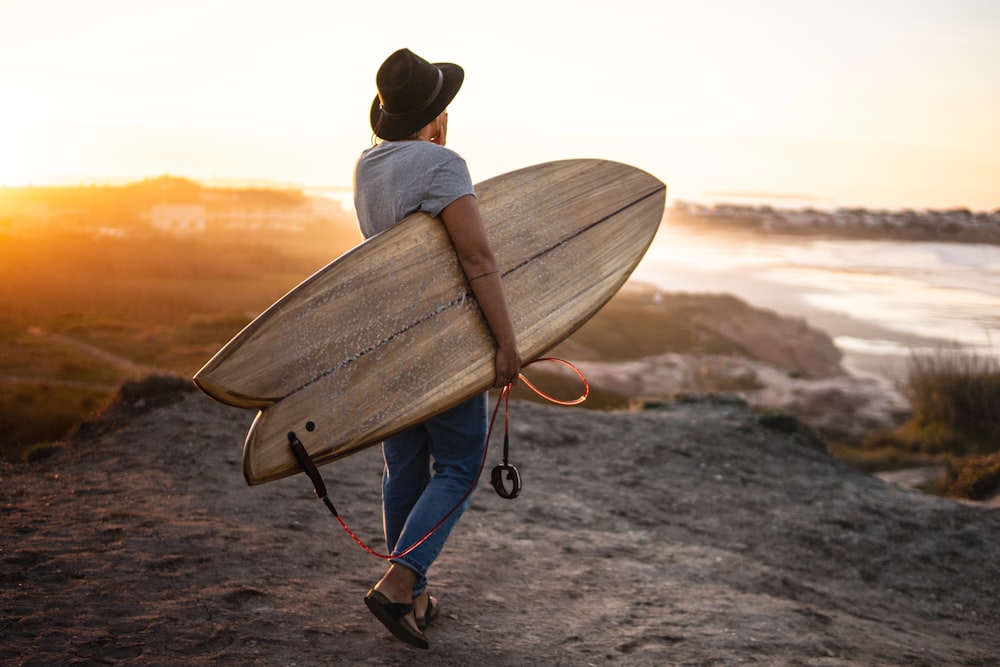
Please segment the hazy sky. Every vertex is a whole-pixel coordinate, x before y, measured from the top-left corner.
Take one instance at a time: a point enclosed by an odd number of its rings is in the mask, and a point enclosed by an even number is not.
[[[700,199],[738,192],[813,196],[820,205],[1000,208],[1000,3],[995,0],[714,0],[616,0],[609,2],[535,0],[402,2],[162,0],[0,0],[0,184],[112,183],[168,173],[200,179],[254,179],[304,185],[349,184],[356,155],[372,141],[368,116],[378,65],[402,45],[431,60],[455,61],[466,69],[466,83],[449,110],[449,146],[464,154],[476,181],[527,164],[570,157],[601,157],[633,163],[668,182],[670,199]]]

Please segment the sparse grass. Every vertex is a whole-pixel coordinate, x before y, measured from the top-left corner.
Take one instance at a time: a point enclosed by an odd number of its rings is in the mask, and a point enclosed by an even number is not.
[[[1000,488],[1000,393],[1000,364],[995,359],[976,354],[956,352],[940,352],[930,355],[913,355],[909,361],[904,388],[911,405],[911,416],[904,424],[892,430],[873,433],[858,447],[831,444],[830,452],[838,458],[868,471],[934,464],[948,466],[945,480],[939,490],[947,495],[977,499]]]
[[[940,352],[933,355],[915,355],[910,358],[905,388],[911,407],[911,419],[893,431],[874,433],[864,444],[865,449],[894,448],[911,454],[928,457],[961,456],[990,453],[1000,449],[1000,367],[995,359],[970,353]]]
[[[2,438],[2,451],[6,457],[17,460],[24,460],[39,443],[47,443],[61,439],[86,417],[92,414],[104,403],[109,392],[108,388],[90,388],[82,386],[43,382],[33,383],[0,383],[0,434]]]
[[[19,460],[46,453],[50,442],[61,439],[105,402],[119,384],[143,369],[159,369],[188,378],[220,347],[256,315],[299,282],[357,243],[360,237],[353,229],[327,226],[301,232],[211,233],[180,238],[163,235],[128,236],[114,239],[74,231],[58,230],[0,237],[0,455]],[[85,344],[138,365],[139,369],[87,351]]]
[[[908,375],[907,390],[912,412],[913,430],[928,433],[928,440],[939,447],[962,454],[981,454],[1000,450],[1000,372],[1000,364],[994,359],[974,354],[940,353],[933,356],[916,356],[912,358]]]
[[[170,323],[197,314],[252,310],[257,312],[355,243],[358,237],[325,230],[300,233],[269,233],[256,236],[239,235],[229,232],[182,238],[158,235],[109,239],[68,232],[54,232],[41,237],[21,237],[6,239],[0,245],[0,311],[18,321],[51,326],[58,318],[69,316],[147,325]],[[304,234],[313,238],[312,252],[302,243]]]
[[[75,348],[54,342],[50,339],[32,332],[28,327],[18,327],[7,321],[8,326],[0,327],[0,378],[5,378],[8,382],[15,378],[19,380],[30,379],[44,379],[102,385],[115,385],[121,377],[120,370]]]

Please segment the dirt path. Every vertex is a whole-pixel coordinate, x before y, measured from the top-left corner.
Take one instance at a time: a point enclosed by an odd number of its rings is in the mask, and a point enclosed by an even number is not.
[[[133,373],[138,373],[151,370],[144,366],[133,361],[71,337],[46,331],[38,327],[30,327],[27,332],[31,335],[41,337],[78,350],[112,365]]]

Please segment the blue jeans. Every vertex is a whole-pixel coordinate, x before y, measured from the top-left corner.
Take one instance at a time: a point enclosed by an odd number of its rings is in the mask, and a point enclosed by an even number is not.
[[[412,595],[422,594],[427,584],[427,572],[440,553],[452,529],[471,502],[471,493],[462,501],[463,496],[476,484],[483,457],[488,424],[488,394],[483,393],[421,424],[385,440],[382,447],[385,464],[383,474],[383,520],[387,550],[392,555],[403,552],[430,532],[452,508],[458,507],[422,544],[409,553],[391,560],[416,572],[419,576]]]

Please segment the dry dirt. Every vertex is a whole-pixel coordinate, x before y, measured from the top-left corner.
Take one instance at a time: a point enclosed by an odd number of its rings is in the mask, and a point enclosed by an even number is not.
[[[444,613],[430,630],[431,650],[410,649],[392,638],[367,611],[361,599],[384,565],[353,543],[314,495],[304,475],[250,488],[240,476],[240,446],[252,414],[218,405],[176,381],[141,383],[56,455],[32,465],[1,464],[0,663],[7,665],[542,665],[997,665],[1000,645],[1000,510],[926,496],[851,470],[827,456],[810,430],[783,422],[766,429],[738,399],[688,399],[639,413],[601,413],[514,401],[511,406],[511,459],[524,476],[524,492],[515,501],[502,500],[484,483],[430,577]],[[336,505],[353,529],[378,546],[380,453],[372,449],[321,469]],[[500,459],[495,443],[488,466]]]

